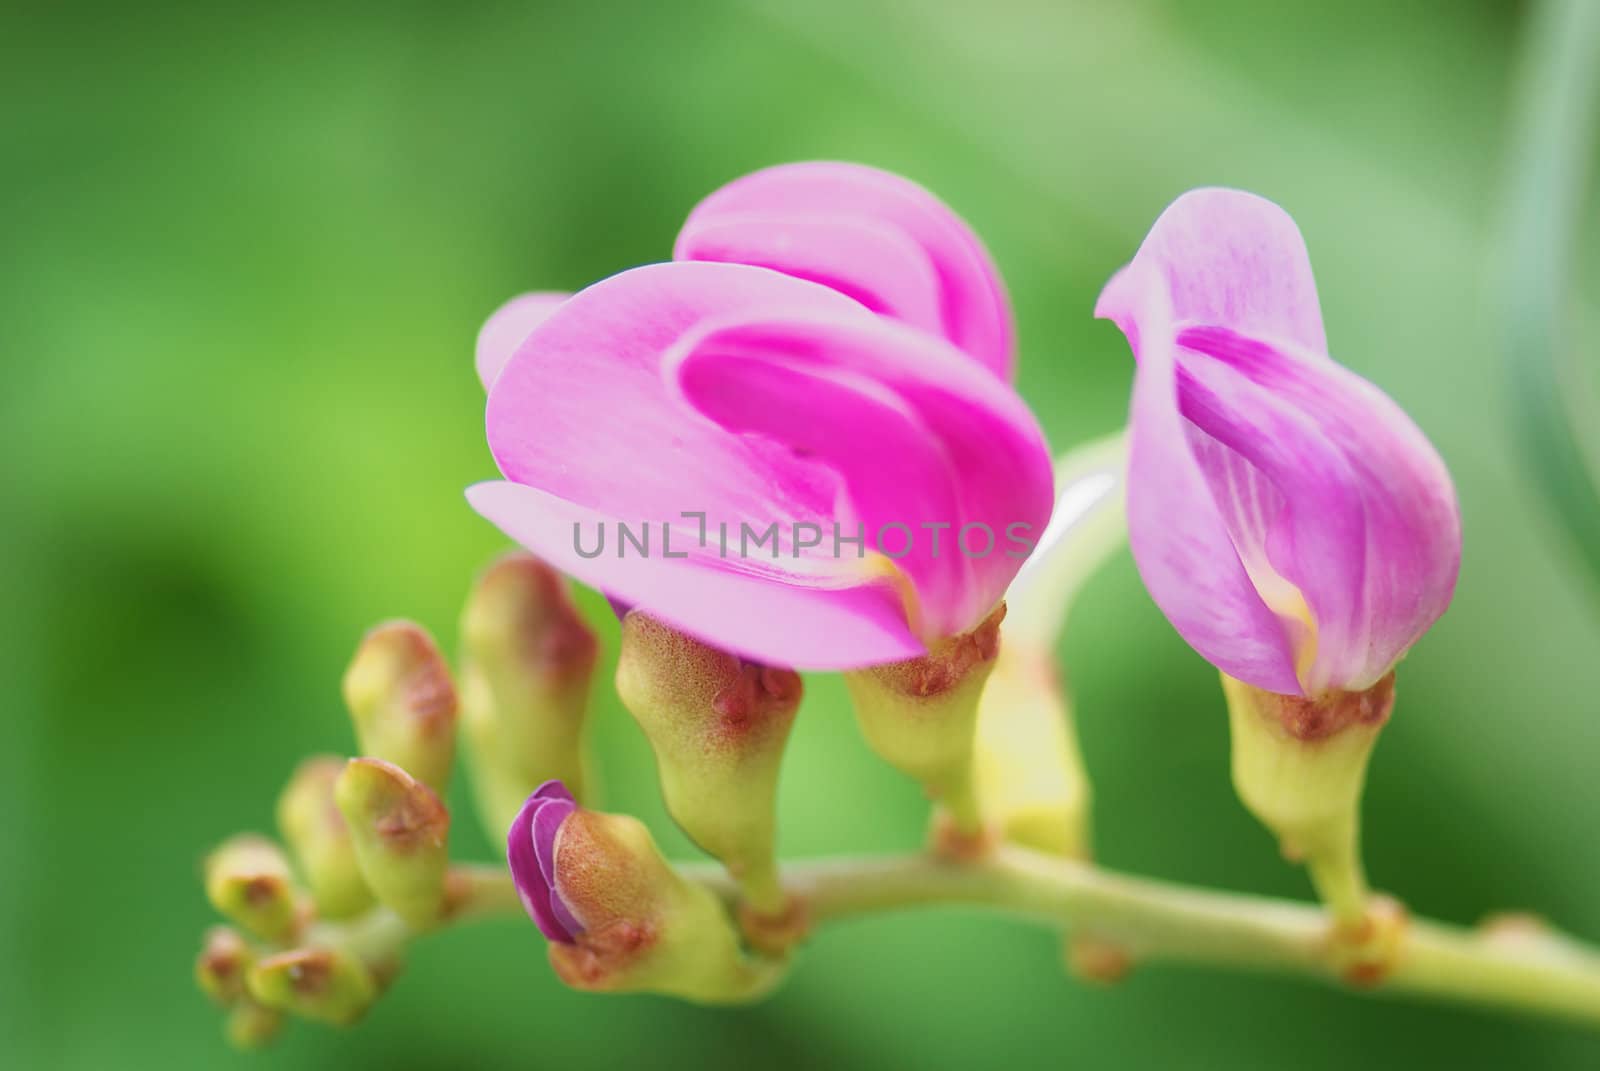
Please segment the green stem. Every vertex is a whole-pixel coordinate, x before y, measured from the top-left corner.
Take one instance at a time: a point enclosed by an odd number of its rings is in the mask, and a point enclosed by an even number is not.
[[[1327,912],[1308,904],[1199,889],[1117,874],[1092,865],[1007,845],[978,863],[954,863],[923,855],[813,860],[784,866],[784,888],[805,900],[812,922],[818,925],[913,907],[965,906],[998,911],[1056,928],[1080,930],[1122,946],[1136,963],[1171,963],[1248,970],[1341,983],[1347,967]],[[1554,1017],[1600,1028],[1600,953],[1575,941],[1538,931],[1473,930],[1423,919],[1407,923],[1391,970],[1375,985],[1359,987],[1371,996],[1406,995]],[[478,893],[472,909],[458,912],[445,924],[522,913],[508,873],[497,867],[465,867]],[[353,924],[320,928],[328,938],[341,931],[370,951],[371,940],[402,940],[407,932],[379,914]],[[679,871],[733,900],[737,891],[719,864],[680,864]]]

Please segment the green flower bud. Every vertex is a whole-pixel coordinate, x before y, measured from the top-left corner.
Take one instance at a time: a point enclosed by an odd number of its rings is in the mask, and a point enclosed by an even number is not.
[[[370,971],[358,958],[344,951],[324,948],[294,949],[265,958],[252,968],[248,976],[249,993],[262,1005],[309,1019],[334,1025],[348,1025],[359,1019],[377,998],[378,986]]]
[[[425,929],[439,922],[445,902],[449,820],[448,811],[430,787],[393,764],[370,758],[350,759],[334,785],[334,797],[347,825],[361,873],[376,897],[415,929]]]
[[[1049,853],[1074,858],[1089,857],[1089,783],[1077,745],[1071,713],[1055,666],[1048,653],[1013,644],[1008,634],[980,700],[976,752],[976,794],[981,813],[1006,839]]]
[[[1006,613],[1003,603],[976,630],[937,642],[920,658],[851,672],[844,675],[864,737],[877,755],[922,784],[927,794],[945,808],[954,833],[940,848],[959,853],[980,848],[986,838],[974,784],[974,748],[980,697],[1000,649],[999,626]]]
[[[1369,898],[1359,856],[1359,807],[1370,753],[1394,703],[1394,677],[1392,673],[1367,692],[1337,692],[1313,699],[1269,693],[1224,675],[1222,681],[1230,713],[1233,783],[1242,802],[1279,840],[1285,858],[1306,863],[1320,896],[1342,924],[1355,929],[1367,918]]]
[[[231,1009],[226,1022],[226,1034],[231,1044],[242,1050],[252,1050],[265,1047],[275,1039],[284,1022],[284,1014],[276,1009],[267,1007],[246,996],[236,1003]]]
[[[524,898],[557,895],[575,928],[569,939],[551,940],[550,963],[565,983],[583,990],[613,992],[654,992],[708,1004],[745,1003],[765,996],[781,980],[785,962],[772,958],[747,956],[741,948],[739,933],[721,900],[708,887],[682,878],[662,856],[646,828],[634,818],[577,809],[566,815],[553,835],[548,881],[537,865],[525,865],[537,851],[512,851],[512,871]]]
[[[1004,642],[981,700],[977,736],[977,795],[981,813],[1006,838],[1048,853],[1087,859],[1090,848],[1089,826],[1090,786],[1078,746],[1070,702],[1055,663],[1054,652],[1076,596],[1085,582],[1126,540],[1124,498],[1126,451],[1124,432],[1071,449],[1055,461],[1057,500],[1050,522],[1008,592]]]
[[[334,799],[334,786],[345,764],[343,759],[331,756],[315,756],[300,763],[278,800],[277,815],[278,827],[312,893],[322,918],[347,918],[366,910],[374,900],[361,874],[346,823]]]
[[[241,935],[231,928],[219,926],[208,931],[195,965],[196,982],[203,992],[219,1005],[226,1007],[233,1005],[245,992],[245,975],[254,961],[254,952]]]
[[[457,695],[447,666],[429,634],[417,624],[395,620],[376,626],[364,637],[343,679],[343,694],[352,718],[362,754],[396,764],[441,794],[447,788],[454,756]]]
[[[637,610],[624,618],[616,684],[619,695],[647,736],[656,756],[663,795],[670,814],[695,843],[725,864],[757,914],[775,915],[785,912],[789,903],[778,882],[775,852],[777,786],[784,749],[801,699],[802,681],[793,671],[758,665],[711,647]]]
[[[526,797],[547,780],[563,780],[580,800],[593,795],[594,777],[587,741],[586,721],[590,684],[599,652],[595,636],[572,603],[565,578],[534,556],[518,551],[500,558],[481,575],[463,611],[462,713],[479,810],[486,824],[497,833],[507,829]]]
[[[276,844],[264,837],[252,834],[239,834],[227,840],[208,857],[205,867],[205,888],[211,904],[218,912],[255,935],[268,940],[284,940],[291,937],[301,921],[288,862]]]

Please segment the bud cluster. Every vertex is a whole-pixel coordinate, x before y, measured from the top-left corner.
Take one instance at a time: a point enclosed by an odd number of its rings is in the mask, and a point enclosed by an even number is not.
[[[356,757],[311,756],[294,769],[276,803],[279,840],[248,832],[226,839],[205,861],[205,891],[213,907],[233,925],[210,931],[196,964],[197,983],[227,1014],[227,1036],[243,1048],[270,1042],[288,1016],[341,1026],[358,1021],[399,971],[404,946],[411,938],[485,906],[474,901],[493,897],[495,886],[449,860],[450,814],[445,799],[454,770],[457,723],[464,719],[483,818],[498,834],[533,787],[553,777],[580,777],[588,761],[582,746],[588,687],[597,651],[593,634],[572,609],[562,577],[527,554],[504,557],[486,572],[468,600],[463,629],[465,695],[433,638],[417,624],[396,620],[376,626],[363,638],[344,676],[342,691],[356,740]]]

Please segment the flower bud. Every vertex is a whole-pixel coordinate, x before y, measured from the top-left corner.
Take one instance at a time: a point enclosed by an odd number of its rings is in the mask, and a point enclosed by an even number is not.
[[[974,745],[980,697],[1000,649],[999,626],[1006,613],[1003,603],[973,631],[937,642],[923,657],[846,673],[845,678],[864,737],[878,755],[922,784],[926,792],[946,809],[958,835],[970,839],[984,832],[974,787]]]
[[[343,694],[351,714],[362,753],[397,765],[441,794],[447,788],[453,762],[457,695],[446,664],[428,633],[413,622],[395,621],[379,625],[365,635],[344,677]]]
[[[774,987],[783,973],[779,959],[751,959],[741,951],[738,934],[722,902],[708,887],[682,878],[662,856],[646,828],[634,818],[580,809],[559,781],[539,787],[513,822],[507,840],[508,863],[519,894],[530,916],[550,941],[550,960],[559,977],[574,988],[596,991],[649,991],[705,1003],[735,1003],[758,999]]]
[[[981,813],[1006,839],[1049,853],[1075,858],[1088,858],[1090,845],[1087,821],[1090,791],[1067,701],[1057,669],[1048,655],[1010,644],[1009,639],[998,654],[980,702],[975,765],[976,793]]]
[[[1313,698],[1270,693],[1224,675],[1222,679],[1230,715],[1233,782],[1242,803],[1279,839],[1285,858],[1306,863],[1320,895],[1342,924],[1354,926],[1366,917],[1369,898],[1359,859],[1359,807],[1369,755],[1394,703],[1394,678],[1392,673],[1364,692],[1336,692]]]
[[[195,965],[196,982],[203,992],[222,1007],[231,1006],[245,991],[245,976],[254,959],[253,951],[241,935],[231,928],[220,926],[209,929]]]
[[[370,971],[357,957],[345,951],[325,948],[308,948],[284,952],[262,959],[248,974],[249,993],[263,1005],[309,1019],[334,1025],[349,1025],[361,1017],[378,996],[378,986]]]
[[[374,900],[361,874],[346,823],[334,799],[334,786],[345,764],[344,760],[331,756],[316,756],[300,763],[278,800],[277,812],[278,827],[312,893],[321,917],[335,919],[351,917],[370,907]]]
[[[487,824],[497,831],[506,829],[530,792],[547,780],[562,779],[583,799],[592,792],[593,774],[586,738],[586,717],[590,684],[598,653],[595,636],[573,605],[563,576],[532,555],[519,552],[500,557],[479,579],[463,612],[462,714],[479,808]]]
[[[655,753],[665,802],[676,823],[703,849],[726,865],[755,912],[768,915],[784,912],[788,901],[778,882],[775,852],[777,787],[783,753],[802,695],[802,682],[794,671],[759,665],[709,646],[639,611],[632,611],[624,619],[616,683],[619,696],[644,731]]]
[[[243,1051],[263,1048],[275,1039],[284,1022],[284,1014],[279,1010],[267,1007],[246,996],[233,1006],[227,1018],[226,1034],[230,1043]]]
[[[448,847],[449,814],[441,800],[427,785],[393,764],[370,758],[350,759],[335,783],[334,797],[347,825],[361,873],[378,900],[401,916],[413,929],[426,929],[439,921],[445,900]]]
[[[1090,786],[1078,746],[1070,702],[1054,659],[1057,643],[1079,588],[1125,540],[1124,477],[1127,450],[1123,433],[1075,447],[1055,460],[1057,498],[1049,524],[1008,592],[1004,642],[981,700],[977,736],[977,794],[981,812],[1006,838],[1052,854],[1088,858]]]
[[[205,867],[205,888],[211,904],[217,911],[255,935],[270,940],[285,940],[293,934],[299,923],[299,914],[288,862],[276,844],[256,834],[239,834],[227,840],[208,857]]]

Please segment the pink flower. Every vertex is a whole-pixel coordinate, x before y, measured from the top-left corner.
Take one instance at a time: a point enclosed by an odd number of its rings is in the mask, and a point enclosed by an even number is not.
[[[1160,216],[1131,264],[1112,278],[1095,312],[1117,322],[1138,358],[1132,404],[1128,497],[1129,541],[1146,587],[1176,629],[1200,654],[1230,676],[1268,691],[1308,696],[1372,687],[1443,613],[1452,597],[1460,560],[1459,511],[1448,471],[1426,438],[1390,398],[1329,358],[1312,273],[1301,236],[1291,218],[1273,203],[1243,192],[1208,188],[1183,195]]]
[[[487,422],[490,447],[505,479],[469,489],[472,506],[530,550],[622,603],[636,606],[716,646],[765,663],[842,670],[918,656],[930,640],[967,631],[992,611],[1048,519],[1053,495],[1048,453],[1036,420],[1004,379],[1011,365],[1011,321],[997,273],[967,226],[929,194],[903,179],[851,165],[804,164],[758,172],[719,191],[695,210],[677,244],[678,261],[625,271],[564,300],[530,298],[497,314],[480,337],[479,365],[490,388]]]

